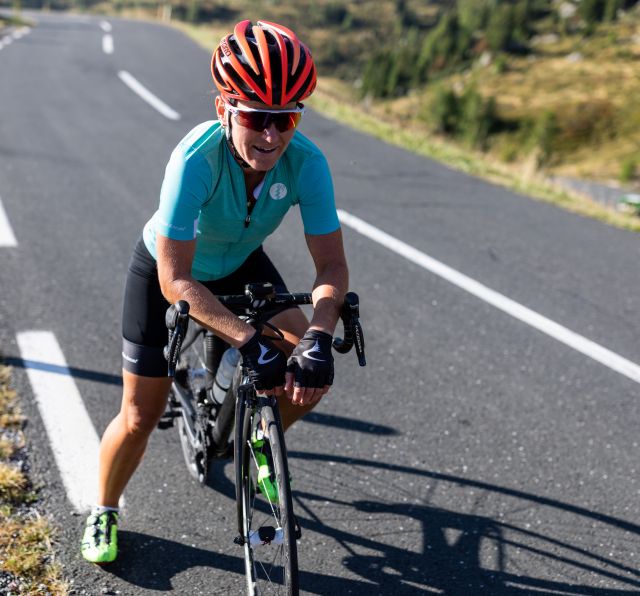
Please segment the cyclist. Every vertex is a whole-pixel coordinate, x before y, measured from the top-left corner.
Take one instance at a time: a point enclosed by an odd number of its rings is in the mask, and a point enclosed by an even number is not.
[[[329,389],[333,379],[331,343],[341,303],[348,288],[348,274],[328,163],[319,149],[296,129],[304,110],[302,103],[315,89],[316,70],[309,50],[288,27],[269,22],[244,20],[215,49],[210,67],[219,94],[214,102],[218,119],[197,125],[174,149],[166,169],[157,210],[147,223],[132,255],[125,286],[123,317],[123,394],[121,410],[105,430],[100,447],[98,501],[87,520],[81,550],[85,559],[97,563],[112,562],[117,556],[118,500],[144,454],[149,435],[164,412],[171,381],[162,352],[167,339],[163,316],[170,303],[187,300],[192,317],[225,341],[239,349],[257,389],[277,396],[285,429],[312,409]],[[274,333],[266,328],[262,335],[221,305],[214,295],[243,293],[246,282],[272,282],[277,291],[287,291],[284,281],[262,247],[262,241],[280,225],[286,213],[294,204],[299,204],[308,249],[316,268],[311,322],[297,306],[276,314],[270,322],[282,332],[284,340],[276,342]]]

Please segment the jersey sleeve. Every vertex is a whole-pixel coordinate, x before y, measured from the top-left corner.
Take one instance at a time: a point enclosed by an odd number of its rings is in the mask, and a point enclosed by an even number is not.
[[[172,155],[166,168],[160,195],[160,203],[156,219],[156,232],[171,239],[180,240],[191,240],[196,237],[198,220],[202,206],[209,199],[212,183],[212,177],[210,167],[207,161],[202,158],[188,158],[181,152],[175,151]]]
[[[298,183],[299,202],[305,233],[312,235],[319,235],[331,233],[339,229],[340,225],[336,210],[335,203],[333,182],[327,160],[321,155],[317,155],[305,161],[300,169]]]

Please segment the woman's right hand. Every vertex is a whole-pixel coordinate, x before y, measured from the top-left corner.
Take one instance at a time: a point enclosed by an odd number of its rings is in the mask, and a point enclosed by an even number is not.
[[[258,392],[269,395],[273,394],[277,396],[283,394],[283,388],[287,363],[286,356],[267,338],[256,332],[249,341],[238,348],[243,358],[243,362],[248,370],[250,379]]]

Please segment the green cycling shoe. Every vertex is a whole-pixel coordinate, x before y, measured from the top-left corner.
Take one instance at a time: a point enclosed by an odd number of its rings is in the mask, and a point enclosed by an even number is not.
[[[118,550],[117,541],[117,531],[118,513],[115,511],[106,511],[99,514],[92,513],[87,519],[81,546],[81,554],[87,561],[98,564],[103,564],[112,562],[116,559]]]

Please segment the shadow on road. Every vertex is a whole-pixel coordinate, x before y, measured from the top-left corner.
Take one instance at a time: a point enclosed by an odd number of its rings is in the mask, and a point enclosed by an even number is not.
[[[307,423],[317,424],[346,430],[372,434],[379,436],[383,436],[400,435],[398,431],[390,427],[357,419],[312,411],[304,417],[304,422]]]
[[[111,385],[122,386],[122,377],[119,375],[113,375],[96,371],[76,368],[77,367],[66,367],[46,362],[27,360],[17,357],[10,356],[3,358],[3,363],[16,368],[33,369],[72,377],[78,379],[87,380]]]
[[[74,367],[66,367],[41,361],[25,360],[19,357],[9,356],[1,359],[4,364],[18,368],[39,370],[72,377],[76,379],[86,380],[109,385],[122,386],[122,379],[120,375],[114,375],[102,372]],[[316,412],[311,412],[305,418],[305,422],[338,428],[341,429],[384,436],[399,435],[398,431],[390,427],[357,419]]]
[[[588,596],[611,596],[640,593],[640,571],[582,547],[528,528],[480,515],[462,513],[422,504],[385,502],[369,500],[327,498],[326,494],[294,490],[297,512],[303,528],[333,538],[348,554],[343,560],[344,567],[365,580],[364,584],[349,582],[349,589],[338,593],[400,595],[433,592],[450,596],[488,595],[499,596],[530,594],[578,594]],[[587,528],[594,533],[592,521],[640,537],[640,526],[632,523],[569,504],[524,492],[450,475],[362,459],[297,452],[288,453],[291,460],[299,459],[345,465],[353,469],[353,483],[366,467],[389,471],[397,478],[404,474],[449,483],[477,493],[479,488],[495,500],[499,495],[516,498],[521,509],[535,504],[583,517],[568,531],[579,539]],[[346,507],[352,512],[346,527],[357,526],[359,531],[344,530],[345,524],[333,523],[315,512],[314,502]],[[507,571],[508,554],[520,551],[536,559],[540,577],[534,577],[515,564]],[[554,578],[589,574],[591,584],[602,586],[621,585],[631,588],[592,587],[570,582],[543,579],[549,567]],[[408,539],[399,541],[416,545],[415,528],[420,528],[419,548],[408,549],[389,544],[389,533],[399,537],[405,532]],[[331,594],[322,577],[305,584],[306,591],[321,594]],[[607,542],[604,535],[596,542]]]
[[[366,467],[387,471],[396,480],[405,475],[450,483],[471,492],[486,491],[489,499],[513,496],[522,510],[534,503],[583,518],[564,530],[571,537],[562,539],[539,530],[482,515],[452,511],[426,504],[340,497],[327,498],[326,493],[306,489],[294,490],[295,509],[304,532],[301,547],[301,584],[305,593],[326,595],[347,594],[366,596],[436,593],[452,596],[520,596],[526,594],[547,595],[620,596],[640,593],[640,572],[634,568],[575,544],[587,528],[594,533],[593,522],[640,537],[640,526],[563,502],[474,480],[387,463],[293,451],[289,454],[292,461],[300,460],[333,463],[332,472],[341,464],[354,481]],[[121,550],[128,555],[104,570],[132,585],[151,590],[171,591],[174,576],[193,568],[208,567],[229,575],[229,593],[234,593],[242,583],[244,565],[241,553],[232,556],[134,532],[120,531]],[[341,563],[330,573],[304,550],[318,539],[304,537],[325,536],[344,553]],[[234,499],[234,484],[224,476],[223,468],[231,462],[219,461],[216,465],[218,473],[213,485],[221,498]],[[519,565],[512,553],[525,553],[534,564]],[[589,586],[568,578],[589,576]],[[605,531],[595,542],[608,540]],[[227,589],[217,583],[215,594]],[[393,544],[388,540],[390,535],[400,539]],[[340,577],[347,570],[349,577]]]
[[[367,459],[293,451],[289,452],[290,461],[304,471],[306,462],[316,462],[317,487],[302,476],[294,490],[296,512],[304,530],[328,537],[343,549],[342,567],[329,574],[314,572],[312,564],[300,573],[305,592],[316,594],[399,595],[433,592],[454,596],[482,594],[500,596],[527,594],[560,594],[594,596],[640,594],[640,570],[615,560],[613,554],[596,546],[625,542],[618,551],[633,553],[640,543],[640,525],[543,496],[466,478]],[[242,557],[200,549],[143,534],[121,531],[122,549],[127,548],[127,557],[107,568],[108,572],[136,586],[163,591],[171,590],[171,579],[177,574],[194,567],[208,567],[235,574],[244,574]],[[546,522],[547,531],[530,529],[530,525],[482,515],[444,509],[403,495],[403,477],[413,477],[418,483],[435,482],[468,495],[482,493],[489,500],[512,500],[519,508],[546,507],[549,511],[544,520],[567,514],[575,516],[575,523],[560,522],[566,527],[556,531],[552,521]],[[22,368],[34,368],[96,382],[119,385],[121,377],[93,371],[5,357],[3,363]],[[313,412],[304,421],[378,436],[399,434],[393,428],[359,420]],[[235,498],[235,487],[223,471],[230,460],[214,462],[209,486],[231,501]],[[384,480],[366,495],[357,491],[361,476],[385,474]],[[345,518],[363,516],[368,529],[379,525],[382,531],[366,532],[357,518],[354,530],[334,516],[337,510]],[[590,586],[554,578],[589,577]],[[334,506],[329,518],[316,510],[319,503]],[[512,553],[523,553],[528,557],[526,565],[518,565]],[[336,472],[341,474],[342,494],[335,497]],[[343,568],[350,572],[350,578],[339,577]],[[318,477],[318,470],[326,470],[327,478]],[[411,526],[412,536],[401,528]]]
[[[187,569],[198,567],[209,567],[236,574],[244,574],[244,562],[240,554],[236,557],[186,545],[177,542],[125,530],[119,530],[118,535],[120,551],[127,554],[102,569],[106,573],[112,574],[132,585],[151,590],[166,591],[173,591],[172,578]]]

